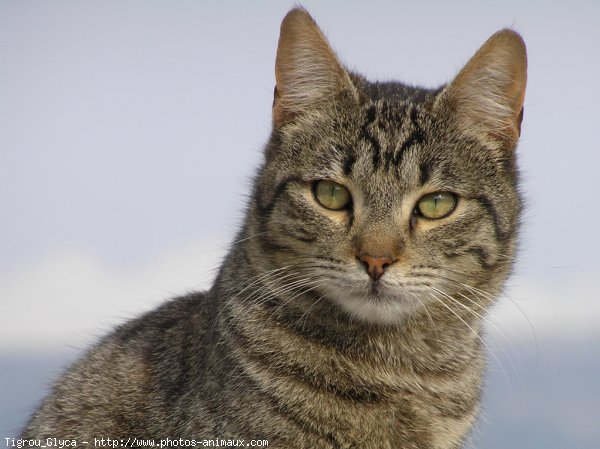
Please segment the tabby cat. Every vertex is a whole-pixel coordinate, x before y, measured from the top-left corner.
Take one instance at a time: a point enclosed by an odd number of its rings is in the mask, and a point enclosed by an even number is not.
[[[343,67],[309,13],[296,7],[283,19],[277,55],[272,131],[241,230],[209,291],[184,296],[121,326],[96,345],[62,377],[23,430],[22,438],[73,438],[79,442],[97,438],[262,439],[274,448],[460,448],[477,415],[485,366],[481,323],[512,268],[520,210],[515,149],[520,132],[526,81],[526,49],[519,34],[505,29],[493,35],[449,84],[436,89],[423,89],[395,82],[371,82]]]

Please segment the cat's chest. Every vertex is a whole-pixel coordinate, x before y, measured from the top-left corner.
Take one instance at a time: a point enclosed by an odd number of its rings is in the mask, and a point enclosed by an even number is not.
[[[269,363],[255,359],[247,365],[250,383],[270,398],[269,422],[278,421],[277,427],[287,435],[293,435],[301,441],[307,441],[297,447],[382,449],[387,448],[420,448],[443,449],[457,447],[464,437],[477,412],[478,396],[470,393],[473,385],[465,386],[456,376],[424,378],[413,373],[397,371],[383,365],[373,366],[355,365],[333,359],[312,367],[303,366],[298,358],[283,358],[281,352],[278,357],[270,359]],[[475,379],[466,372],[464,379]]]
[[[285,409],[292,410],[296,420],[294,425],[289,428],[290,434],[298,431],[297,424],[301,422],[303,430],[298,435],[308,439],[309,446],[314,447],[372,449],[424,449],[446,449],[458,447],[474,420],[474,413],[453,416],[441,414],[431,406],[433,398],[417,398],[406,392],[392,401],[367,403],[316,395],[290,405]]]
[[[438,345],[424,345],[422,335],[414,331],[364,334],[352,329],[346,331],[312,332],[289,325],[290,321],[271,319],[273,313],[256,308],[245,315],[246,319],[224,329],[228,354],[243,373],[231,386],[233,391],[253,392],[251,396],[264,405],[260,423],[252,422],[252,427],[277,428],[284,434],[306,442],[295,446],[287,442],[283,447],[301,447],[374,449],[393,448],[443,449],[457,447],[464,437],[477,412],[483,362],[479,351],[469,338],[451,344],[440,341]],[[269,326],[255,326],[256,322],[269,322]]]

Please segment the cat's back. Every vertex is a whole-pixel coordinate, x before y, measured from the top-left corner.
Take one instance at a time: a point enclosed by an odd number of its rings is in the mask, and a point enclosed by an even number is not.
[[[140,434],[151,436],[153,428],[157,433],[169,428],[169,421],[176,423],[179,417],[166,414],[165,410],[178,410],[172,405],[186,401],[185,393],[193,389],[192,383],[201,382],[203,369],[210,354],[208,350],[213,328],[211,297],[210,292],[200,292],[173,299],[158,308],[124,324],[104,338],[73,365],[53,388],[52,392],[32,418],[22,436],[52,437],[58,434],[70,438],[92,438],[103,433],[116,437]]]

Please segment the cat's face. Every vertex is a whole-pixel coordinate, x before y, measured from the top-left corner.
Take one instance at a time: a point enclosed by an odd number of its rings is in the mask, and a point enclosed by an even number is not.
[[[495,112],[488,102],[477,111],[473,104],[479,98],[470,98],[478,78],[470,79],[480,66],[487,70],[485,54],[469,64],[450,86],[436,91],[408,88],[397,83],[373,84],[341,70],[323,42],[315,47],[312,58],[334,79],[318,93],[320,77],[305,86],[307,98],[300,98],[298,78],[305,82],[309,74],[293,51],[299,51],[282,37],[278,58],[280,64],[274,112],[274,130],[256,192],[257,222],[272,248],[267,269],[291,268],[297,274],[289,279],[314,279],[308,285],[316,296],[332,301],[351,315],[370,322],[392,324],[416,309],[432,304],[448,304],[452,309],[462,305],[478,311],[497,293],[512,264],[520,204],[516,185],[515,150],[522,103],[521,91],[512,96],[520,99],[499,112],[511,117],[485,118],[482,111]],[[313,23],[299,21],[289,33],[305,34],[313,32]],[[298,73],[290,73],[295,70],[286,58],[296,62]],[[308,53],[304,41],[301,54]],[[510,35],[507,42],[518,45]]]

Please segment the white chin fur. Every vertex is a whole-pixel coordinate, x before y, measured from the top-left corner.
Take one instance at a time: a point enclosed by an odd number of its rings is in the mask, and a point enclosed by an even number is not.
[[[385,295],[375,296],[363,295],[359,295],[353,292],[328,289],[328,296],[332,299],[346,312],[352,316],[363,321],[375,324],[382,324],[386,325],[398,323],[411,314],[420,306],[419,302],[413,298],[407,298],[389,297]]]

